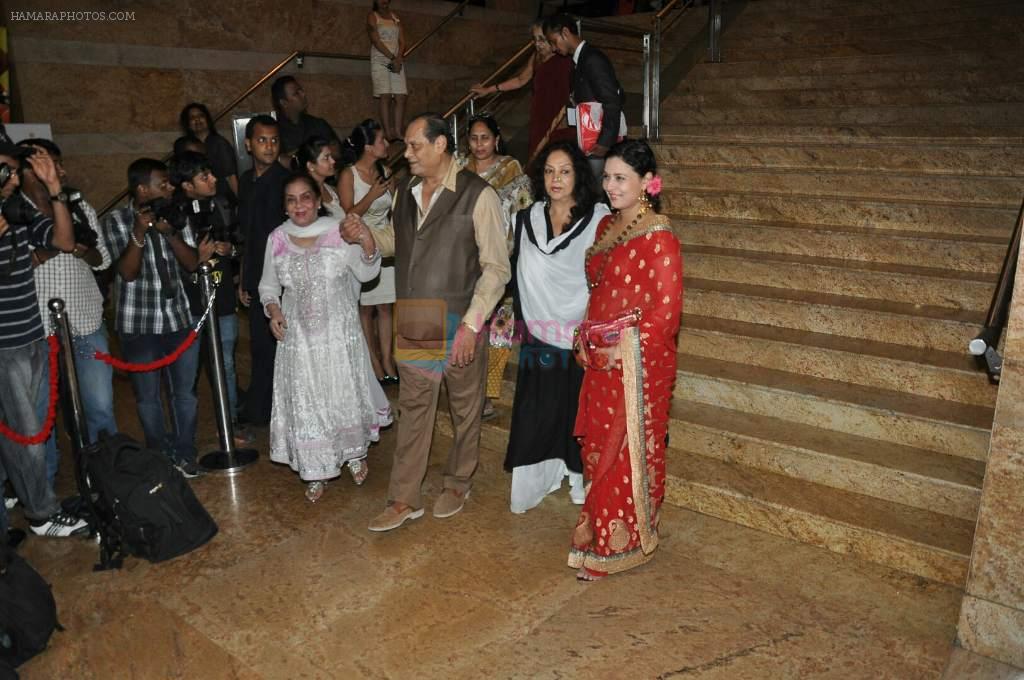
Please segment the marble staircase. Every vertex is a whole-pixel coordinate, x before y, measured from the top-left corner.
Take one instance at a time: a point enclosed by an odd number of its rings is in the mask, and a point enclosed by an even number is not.
[[[723,37],[725,64],[700,64],[662,104],[663,137],[657,149],[665,181],[664,205],[683,244],[686,284],[676,390],[671,416],[668,501],[694,510],[959,587],[966,578],[997,390],[966,354],[966,343],[981,326],[1024,190],[1024,64],[1011,58],[1021,53],[1024,5],[998,0],[895,0],[885,3],[842,0],[759,0],[751,2]],[[485,445],[503,449],[515,372],[510,365],[498,418],[485,425]]]

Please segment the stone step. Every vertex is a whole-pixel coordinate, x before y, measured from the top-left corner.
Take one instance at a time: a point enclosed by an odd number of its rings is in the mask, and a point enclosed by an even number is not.
[[[879,16],[886,17],[909,13],[930,12],[940,14],[940,10],[953,10],[966,7],[984,8],[1006,4],[1007,0],[966,0],[962,2],[954,0],[902,0],[897,3],[888,2],[876,3],[852,2],[848,0],[839,0],[835,2],[796,0],[760,0],[756,2],[748,3],[737,25],[744,23],[759,23],[763,21],[776,21],[788,23],[805,19],[826,18],[847,18]]]
[[[890,301],[983,313],[987,310],[996,285],[997,275],[955,271],[908,265],[899,265],[707,246],[687,245],[683,248],[685,277],[824,293],[861,298],[876,299],[883,296]],[[672,216],[672,220],[684,223],[696,219],[688,216]]]
[[[949,35],[939,40],[919,39],[911,34],[902,39],[875,39],[868,36],[846,44],[771,46],[759,47],[755,45],[748,48],[742,36],[732,39],[727,30],[723,35],[723,59],[730,62],[761,61],[773,62],[800,59],[813,59],[855,57],[866,54],[873,55],[933,55],[953,51],[968,51],[982,49],[991,49],[997,54],[1017,54],[1024,45],[1024,37],[1017,33],[992,31],[982,34]]]
[[[940,176],[932,174],[882,174],[867,170],[786,169],[760,168],[739,169],[683,167],[662,163],[659,170],[667,190],[726,190],[740,192],[748,191],[859,199],[912,200],[916,202],[976,207],[992,207],[1012,209],[1020,205],[1023,187],[1020,178],[968,176]]]
[[[983,44],[986,37],[994,32],[1001,35],[1024,27],[1022,12],[1018,4],[1001,6],[984,10],[974,7],[974,13],[952,13],[948,14],[918,13],[891,15],[867,21],[850,21],[849,17],[838,20],[795,22],[782,27],[758,22],[745,22],[726,33],[728,40],[727,44],[741,45],[746,49],[766,49],[795,46],[807,47],[873,44],[885,41],[902,42],[911,39],[918,41],[943,41],[970,40],[973,45]]]
[[[956,124],[934,125],[845,125],[825,124],[803,125],[753,123],[712,125],[705,123],[662,124],[660,143],[667,144],[706,142],[715,143],[775,143],[849,145],[876,145],[884,147],[909,144],[987,146],[995,148],[1024,145],[1024,125],[980,125],[962,122]],[[635,128],[630,131],[635,136],[642,133],[642,128]]]
[[[891,173],[946,175],[956,177],[969,176],[1024,177],[1024,165],[1019,161],[1024,155],[1024,145],[1014,146],[911,144],[825,144],[739,143],[719,142],[671,143],[664,141],[655,148],[659,164],[677,167],[708,168],[838,171],[872,172],[879,176]]]
[[[890,31],[897,35],[906,35],[908,30],[913,30],[916,37],[924,37],[924,32],[945,29],[950,30],[983,22],[988,23],[1010,17],[1024,17],[1024,10],[1018,2],[1002,1],[970,6],[956,5],[937,12],[934,7],[916,9],[890,3],[887,14],[846,15],[838,17],[815,17],[772,14],[768,16],[761,16],[756,9],[744,13],[741,20],[729,27],[730,36],[748,39],[769,36],[783,36],[795,42],[815,41],[820,42],[834,42],[836,34],[865,31]]]
[[[709,80],[752,77],[821,76],[834,76],[856,74],[866,76],[877,74],[924,73],[938,71],[969,69],[985,70],[1001,64],[998,56],[980,49],[974,50],[948,51],[930,55],[899,54],[874,55],[864,54],[839,58],[824,57],[765,62],[736,62],[728,60],[718,63],[699,63],[688,75],[687,80]]]
[[[1017,217],[1018,209],[930,204],[910,201],[847,199],[837,197],[761,192],[740,192],[725,190],[665,191],[662,196],[663,211],[668,213],[747,222],[776,221],[868,231],[879,230],[926,237],[937,234],[952,236],[976,236],[980,242],[1003,250],[998,256],[989,248],[983,249],[986,262],[974,268],[983,271],[992,271],[999,267]],[[823,255],[836,256],[839,251]]]
[[[789,107],[754,109],[728,107],[692,109],[661,107],[661,119],[665,125],[683,124],[692,125],[734,125],[747,124],[767,125],[852,126],[871,125],[875,126],[960,125],[964,121],[970,121],[972,125],[1016,128],[1024,118],[1024,103],[994,103],[990,104],[960,104],[917,106]]]
[[[663,109],[692,109],[737,107],[742,108],[841,107],[894,106],[911,106],[996,103],[1018,103],[1024,101],[1024,82],[1003,80],[1000,84],[933,84],[925,86],[912,86],[907,84],[886,88],[877,87],[849,89],[842,86],[829,88],[756,90],[733,89],[725,91],[674,94],[663,102]]]
[[[916,266],[976,273],[998,273],[1007,248],[1003,241],[984,237],[953,237],[924,233],[906,234],[850,228],[832,228],[810,223],[770,223],[714,221],[675,221],[674,226],[685,248],[691,245],[707,246],[757,252],[764,252],[828,258],[841,254],[844,260]]]
[[[757,415],[676,399],[671,408],[670,443],[707,457],[834,488],[965,520],[976,520],[985,465],[981,462],[958,458],[929,451],[836,432],[775,417]]]
[[[993,409],[801,375],[778,370],[681,354],[674,395],[678,399],[765,416],[784,415],[786,420],[863,437],[980,461],[986,460]]]
[[[964,352],[970,339],[975,336],[983,324],[984,314],[918,306],[881,300],[848,297],[780,288],[695,279],[688,279],[684,309],[690,314],[832,335],[948,352]]]
[[[779,370],[801,375],[955,402],[992,408],[995,404],[996,388],[966,353],[945,352],[783,328],[769,325],[735,321],[686,313],[678,342],[679,351],[692,356]]]
[[[673,452],[668,456],[667,501],[705,514],[863,559],[961,588],[966,579],[974,527],[974,521],[957,519],[896,503],[844,491],[711,458],[687,451]]]
[[[728,77],[711,71],[710,77],[698,77],[694,75],[700,69],[713,65],[698,65],[691,74],[674,92],[680,94],[739,92],[783,92],[791,90],[839,90],[848,92],[906,87],[999,85],[1006,82],[1020,82],[1024,77],[1024,67],[1007,64],[997,68],[952,68],[944,67],[926,70],[911,70],[880,72],[876,71],[819,75],[759,75]]]

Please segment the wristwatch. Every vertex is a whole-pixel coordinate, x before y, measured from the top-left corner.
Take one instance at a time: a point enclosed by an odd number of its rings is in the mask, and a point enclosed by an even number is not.
[[[51,202],[66,202],[68,197],[64,191],[59,191],[58,193],[50,196]]]

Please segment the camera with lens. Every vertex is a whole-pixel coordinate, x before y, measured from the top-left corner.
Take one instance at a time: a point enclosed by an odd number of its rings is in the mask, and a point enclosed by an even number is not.
[[[176,231],[180,231],[191,224],[196,234],[209,230],[215,207],[211,199],[188,199],[184,197],[172,199],[160,197],[147,204],[152,211],[154,221],[164,220]]]
[[[98,240],[98,234],[93,230],[84,207],[84,197],[80,191],[70,186],[65,186],[63,190],[67,197],[67,206],[71,216],[75,242],[90,248],[96,247]]]

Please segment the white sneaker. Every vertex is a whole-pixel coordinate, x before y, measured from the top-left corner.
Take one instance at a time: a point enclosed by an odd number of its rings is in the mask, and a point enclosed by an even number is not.
[[[88,532],[88,524],[83,520],[68,514],[62,511],[59,511],[51,516],[41,524],[31,524],[30,528],[33,533],[39,536],[54,537],[68,537]]]

